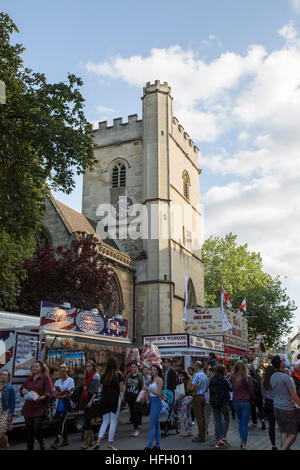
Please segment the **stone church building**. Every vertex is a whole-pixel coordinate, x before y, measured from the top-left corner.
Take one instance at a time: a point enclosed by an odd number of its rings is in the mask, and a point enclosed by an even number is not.
[[[128,122],[123,123],[121,118],[114,119],[112,127],[101,121],[94,131],[95,154],[98,164],[92,172],[86,172],[83,179],[82,215],[51,197],[47,201],[47,209],[43,224],[45,239],[54,246],[68,245],[76,233],[83,232],[100,236],[103,256],[109,261],[115,273],[114,286],[114,301],[110,313],[121,314],[129,320],[130,333],[140,342],[143,334],[183,333],[184,329],[183,317],[185,297],[186,275],[188,279],[187,287],[188,307],[204,306],[204,283],[200,244],[201,235],[200,218],[199,151],[187,133],[172,113],[172,101],[171,90],[168,84],[155,81],[154,85],[148,82],[143,90],[143,113],[141,121],[136,115],[128,116]],[[104,209],[110,204],[112,217]]]

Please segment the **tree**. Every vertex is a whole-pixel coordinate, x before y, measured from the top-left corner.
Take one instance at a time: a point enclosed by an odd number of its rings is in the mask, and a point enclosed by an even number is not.
[[[20,240],[19,244],[17,245],[10,235],[5,232],[0,232],[0,264],[1,268],[0,273],[0,308],[4,308],[8,310],[15,310],[17,299],[20,293],[20,285],[19,281],[25,279],[26,275],[26,272],[23,266],[24,262],[24,258],[31,256],[35,244],[33,239],[32,241],[26,240],[26,242]]]
[[[55,250],[51,248],[39,248],[33,257],[27,260],[24,265],[28,278],[21,280],[21,292],[18,300],[18,304],[23,314],[40,315],[40,304],[42,300],[60,304],[68,301],[72,306],[89,310],[93,308],[98,308],[102,305],[106,309],[112,302],[111,284],[113,272],[107,263],[99,252],[100,241],[95,237],[81,237],[73,243],[71,250],[59,247]]]
[[[0,12],[0,80],[4,81],[6,88],[6,105],[0,105],[0,221],[1,228],[0,244],[5,244],[9,236],[12,252],[17,252],[18,247],[25,248],[19,250],[19,258],[27,257],[29,248],[34,252],[34,237],[39,228],[44,212],[44,201],[51,188],[70,193],[75,186],[74,175],[83,173],[88,169],[92,169],[96,162],[94,158],[91,128],[84,115],[84,100],[79,90],[83,83],[81,79],[70,73],[65,82],[49,84],[44,74],[35,72],[25,67],[21,56],[25,49],[21,44],[11,44],[11,35],[19,30],[7,14]],[[18,268],[18,262],[1,266],[9,275],[1,280],[4,291],[0,290],[0,303],[4,308],[14,304],[14,293],[19,288],[17,279],[14,275],[14,270]],[[10,287],[13,295],[9,297]],[[10,282],[4,282],[9,278]]]
[[[258,333],[264,334],[268,347],[274,347],[279,345],[283,336],[291,332],[292,326],[293,313],[296,309],[295,303],[288,296],[279,276],[273,277],[262,270],[262,259],[259,253],[248,251],[248,244],[238,245],[236,241],[237,236],[230,233],[223,238],[211,237],[204,242],[203,247],[204,276],[205,288],[205,306],[210,307],[218,307],[220,303],[220,288],[222,284],[229,294],[233,304],[233,309],[238,309],[244,298],[247,298],[247,310],[254,318],[249,317],[249,338],[252,342]]]

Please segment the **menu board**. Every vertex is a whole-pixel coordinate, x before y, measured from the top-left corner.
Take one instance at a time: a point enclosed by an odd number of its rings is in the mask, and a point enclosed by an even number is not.
[[[14,361],[13,368],[13,377],[26,377],[30,376],[30,369],[33,364],[38,358],[39,340],[39,334],[21,333],[16,333],[16,341]]]

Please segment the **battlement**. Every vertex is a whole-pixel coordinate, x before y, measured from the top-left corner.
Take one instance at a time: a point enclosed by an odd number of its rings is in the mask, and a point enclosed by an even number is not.
[[[138,119],[138,114],[128,115],[128,122],[123,123],[123,118],[121,117],[113,119],[113,125],[108,125],[108,121],[104,121],[98,122],[98,127],[94,127],[93,131],[94,141],[96,145],[109,145],[117,142],[121,143],[123,141],[133,140],[137,140],[142,139],[143,133],[143,121]]]
[[[171,88],[168,84],[167,82],[161,83],[160,80],[155,80],[155,81],[152,85],[151,82],[147,82],[145,86],[143,88],[143,98],[148,94],[153,93],[158,91],[164,93],[172,95],[171,94]]]
[[[173,116],[172,119],[172,129],[171,133],[173,137],[176,141],[183,149],[184,151],[190,155],[194,160],[196,157],[196,164],[198,164],[198,158],[199,150],[197,146],[195,145],[193,141],[175,116]]]

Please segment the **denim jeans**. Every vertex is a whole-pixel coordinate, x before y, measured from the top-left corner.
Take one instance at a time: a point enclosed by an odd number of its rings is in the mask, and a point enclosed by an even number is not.
[[[248,431],[248,424],[251,412],[251,404],[248,402],[238,402],[234,401],[233,404],[236,414],[239,420],[239,432],[242,442],[242,443],[246,444],[247,443]]]
[[[215,428],[216,440],[219,441],[221,437],[222,438],[226,438],[227,433],[229,425],[229,406],[228,402],[225,402],[221,408],[213,408],[215,420]]]
[[[156,443],[156,447],[160,447],[160,429],[159,416],[162,406],[160,397],[150,397],[149,402],[150,400],[150,431],[149,438],[147,446],[148,448],[152,448],[152,445],[155,438]]]

